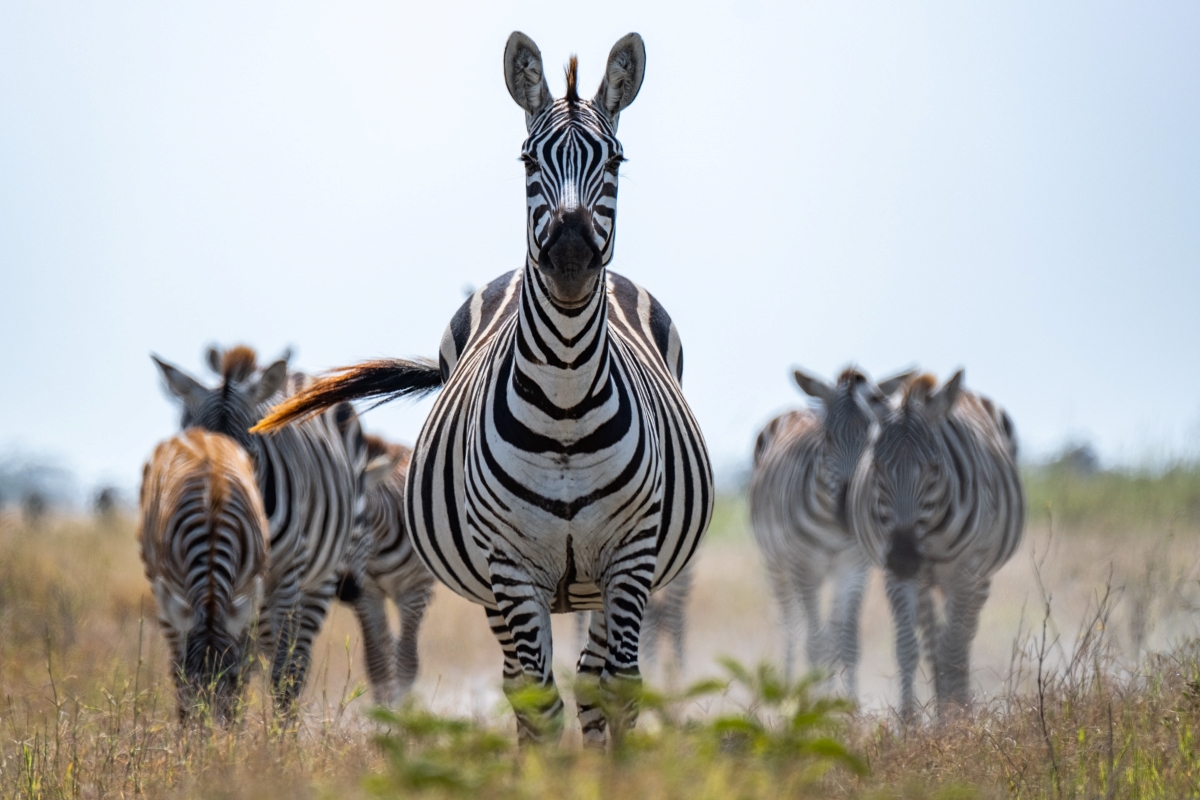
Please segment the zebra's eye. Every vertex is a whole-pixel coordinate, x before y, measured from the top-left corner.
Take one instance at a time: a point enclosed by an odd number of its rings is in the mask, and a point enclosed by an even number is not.
[[[618,153],[609,158],[605,165],[605,170],[611,174],[616,175],[621,164],[626,160],[623,155]]]
[[[523,153],[520,157],[520,159],[524,164],[527,175],[532,175],[538,171],[539,167],[536,157],[528,153]]]

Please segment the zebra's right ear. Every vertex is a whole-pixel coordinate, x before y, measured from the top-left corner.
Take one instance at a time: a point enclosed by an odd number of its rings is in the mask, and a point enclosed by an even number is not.
[[[834,391],[827,383],[796,368],[793,374],[794,379],[799,387],[805,394],[818,399],[825,403],[829,403],[833,397]]]
[[[152,359],[158,368],[164,380],[165,386],[170,394],[182,402],[186,408],[192,408],[199,404],[209,391],[201,384],[183,371],[151,354]]]
[[[205,356],[211,370],[218,375],[222,375],[222,366],[223,354],[220,348],[215,345],[210,345],[206,350]]]
[[[880,381],[877,386],[881,393],[886,396],[892,395],[904,385],[917,372],[916,368],[912,368]]]
[[[272,364],[263,371],[261,376],[251,391],[251,400],[256,405],[265,401],[275,394],[283,385],[287,376],[287,359],[280,359]]]
[[[964,375],[964,370],[960,369],[940,388],[932,394],[927,402],[927,414],[934,419],[941,419],[948,415],[959,396]]]
[[[518,31],[514,31],[509,37],[504,54],[504,72],[506,84],[511,96],[526,112],[527,128],[531,127],[533,120],[546,107],[552,103],[553,99],[546,84],[540,51],[532,39]]]

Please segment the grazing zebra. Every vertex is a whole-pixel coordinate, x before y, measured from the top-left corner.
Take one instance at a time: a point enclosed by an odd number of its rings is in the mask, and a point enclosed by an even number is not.
[[[216,718],[227,720],[249,664],[251,627],[259,608],[268,566],[268,528],[251,461],[244,450],[233,440],[195,427],[159,444],[143,469],[138,536],[142,560],[157,603],[160,624],[170,649],[181,720],[200,702],[207,699]]]
[[[791,410],[771,420],[757,437],[749,498],[752,526],[756,540],[765,558],[774,594],[780,607],[785,643],[785,674],[789,680],[793,677],[797,628],[801,611],[806,622],[806,652],[810,667],[825,667],[839,671],[847,694],[856,697],[860,608],[869,566],[868,558],[857,545],[846,523],[846,493],[878,409],[914,373],[904,372],[876,384],[856,368],[846,368],[833,386],[798,369],[793,373],[798,386],[820,404],[817,410]],[[833,603],[826,620],[822,611],[821,592],[828,579],[834,588]]]
[[[910,380],[899,403],[889,409],[872,431],[871,441],[850,486],[849,519],[857,540],[873,562],[885,568],[886,589],[896,628],[896,650],[901,672],[901,714],[908,720],[915,714],[913,682],[920,655],[918,624],[932,662],[939,714],[968,702],[970,650],[993,574],[1008,561],[1021,541],[1024,519],[1024,494],[1017,465],[1015,433],[1009,416],[990,400],[962,388],[962,370],[939,389],[933,376],[925,375]],[[942,595],[942,609],[935,608],[934,588]]]
[[[287,402],[258,427],[268,430],[336,401],[365,396],[392,397],[444,387],[416,443],[406,489],[406,518],[419,554],[437,578],[462,596],[483,606],[504,655],[504,687],[511,697],[525,687],[543,687],[537,703],[515,703],[520,741],[554,740],[562,730],[562,702],[552,679],[551,614],[596,609],[579,663],[579,715],[586,743],[603,744],[609,726],[616,736],[636,719],[639,637],[649,592],[670,583],[689,562],[710,520],[713,496],[711,471],[703,438],[681,392],[682,351],[678,333],[663,307],[646,290],[606,269],[613,252],[618,167],[624,157],[615,133],[619,114],[639,92],[646,55],[640,35],[630,33],[613,46],[599,91],[590,102],[577,94],[575,59],[568,66],[566,97],[554,101],[545,83],[540,51],[526,35],[513,33],[504,52],[505,79],[512,96],[525,111],[529,134],[521,153],[526,172],[527,263],[475,292],[452,318],[440,350],[440,369],[427,362],[382,360],[347,368]]]
[[[211,390],[176,367],[154,357],[168,390],[183,406],[182,427],[194,426],[232,438],[249,454],[270,530],[270,571],[264,595],[262,639],[272,659],[272,678],[280,708],[291,709],[302,688],[311,659],[311,643],[318,633],[339,582],[348,575],[359,575],[366,564],[351,562],[356,553],[366,553],[359,544],[366,449],[355,411],[347,403],[270,438],[248,432],[271,405],[303,387],[308,379],[300,373],[288,374],[286,356],[259,371],[255,351],[242,345],[223,352],[213,347],[207,352],[210,365],[221,377],[219,385]]]
[[[369,544],[362,582],[344,581],[339,588],[339,597],[352,605],[363,629],[367,668],[377,703],[391,706],[410,691],[418,671],[418,636],[420,625],[432,593],[434,577],[416,555],[404,519],[404,487],[412,452],[409,447],[388,443],[376,436],[365,436],[369,460],[366,475],[366,540]],[[386,613],[386,598],[395,602],[400,614],[400,635],[397,641],[392,635]]]

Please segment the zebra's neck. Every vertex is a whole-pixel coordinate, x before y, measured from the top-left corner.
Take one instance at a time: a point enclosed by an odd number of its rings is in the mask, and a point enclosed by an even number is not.
[[[553,301],[542,278],[535,267],[527,266],[522,283],[511,386],[516,401],[532,405],[551,419],[560,421],[580,419],[608,397],[609,369],[606,274],[602,269],[591,297],[578,308],[564,308]]]

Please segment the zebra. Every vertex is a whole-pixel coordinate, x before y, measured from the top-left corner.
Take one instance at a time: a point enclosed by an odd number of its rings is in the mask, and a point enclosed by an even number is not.
[[[139,501],[138,539],[142,561],[156,601],[159,621],[171,654],[180,720],[186,719],[200,701],[207,699],[216,719],[228,720],[249,664],[251,628],[257,616],[268,571],[269,528],[249,456],[232,438],[193,427],[158,444],[144,468]]]
[[[272,662],[272,681],[280,710],[293,710],[310,666],[312,644],[340,582],[364,570],[367,548],[362,545],[363,474],[366,463],[366,448],[354,408],[345,403],[303,424],[268,438],[248,432],[273,402],[278,402],[303,388],[309,379],[301,373],[287,373],[288,354],[260,370],[254,349],[239,345],[223,352],[214,346],[207,350],[208,365],[222,377],[212,390],[176,367],[152,355],[170,393],[182,406],[182,428],[197,427],[232,438],[249,455],[270,531],[270,570],[264,593],[260,638]]]
[[[387,442],[376,436],[366,435],[365,440],[369,459],[366,472],[366,540],[370,547],[361,583],[345,580],[339,587],[339,598],[352,605],[363,631],[367,668],[377,704],[394,705],[410,691],[418,671],[418,635],[421,623],[432,594],[434,578],[415,553],[404,519],[404,487],[412,452],[408,447]],[[392,637],[385,606],[390,597],[400,612],[400,635],[398,640]]]
[[[818,402],[818,409],[791,410],[772,419],[758,435],[754,450],[754,465],[748,494],[753,533],[767,565],[773,593],[780,608],[784,640],[784,676],[793,679],[798,618],[802,611],[806,625],[806,653],[810,668],[826,667],[840,672],[845,692],[856,697],[860,608],[869,567],[865,553],[858,547],[846,524],[846,495],[848,485],[867,442],[870,425],[888,397],[914,374],[911,369],[874,384],[860,369],[846,367],[833,386],[797,368],[792,375],[800,389]],[[834,586],[833,603],[826,620],[822,610],[821,591],[827,580]]]
[[[901,673],[901,716],[910,721],[916,713],[913,682],[920,655],[919,628],[932,663],[939,716],[968,702],[970,650],[993,574],[1012,557],[1022,538],[1025,509],[1024,493],[1016,459],[1017,447],[1013,424],[1007,413],[989,399],[962,388],[962,369],[940,388],[931,374],[913,378],[904,388],[902,397],[873,427],[868,448],[859,463],[850,486],[848,505],[850,525],[860,545],[874,563],[884,568],[886,590],[896,628],[895,647]],[[942,596],[941,610],[935,602],[934,589]]]
[[[613,255],[618,168],[624,157],[615,133],[619,115],[636,97],[644,75],[645,49],[641,36],[631,32],[612,47],[599,91],[591,101],[577,95],[575,58],[568,63],[566,97],[555,101],[546,85],[540,51],[529,37],[514,31],[505,48],[504,69],[508,91],[525,113],[529,135],[520,153],[526,171],[527,247],[525,265],[477,290],[454,315],[442,340],[438,364],[419,360],[379,360],[338,371],[275,410],[257,429],[267,431],[338,401],[369,396],[388,398],[442,389],[417,439],[406,485],[406,517],[418,554],[438,579],[460,595],[482,606],[504,656],[504,686],[515,710],[520,742],[557,741],[563,726],[563,704],[553,680],[550,614],[594,609],[585,647],[577,662],[577,707],[585,743],[600,746],[636,722],[639,636],[649,592],[669,584],[690,561],[712,515],[713,477],[702,434],[681,392],[682,352],[679,334],[663,306],[644,289],[607,269]]]

